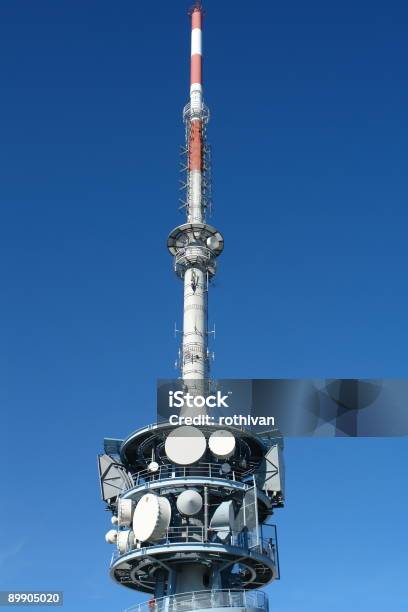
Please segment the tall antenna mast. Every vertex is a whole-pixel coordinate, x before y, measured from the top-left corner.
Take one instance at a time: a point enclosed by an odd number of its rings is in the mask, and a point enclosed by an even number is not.
[[[184,303],[182,343],[180,364],[182,379],[191,392],[203,393],[203,383],[198,382],[208,379],[209,373],[208,330],[208,285],[216,270],[216,260],[223,248],[223,237],[216,229],[206,223],[206,213],[211,203],[211,183],[210,150],[206,136],[206,130],[209,119],[209,111],[203,100],[202,67],[202,38],[203,10],[200,2],[190,10],[191,22],[191,58],[190,81],[190,99],[182,112],[185,125],[185,145],[182,149],[184,159],[182,166],[186,174],[184,185],[186,192],[185,206],[187,222],[175,228],[168,237],[168,249],[174,257],[174,265],[176,273],[184,282]]]
[[[275,508],[283,506],[283,486],[280,464],[281,440],[275,437],[275,432],[265,432],[261,435],[241,428],[207,423],[194,426],[160,422],[140,428],[123,440],[104,439],[104,453],[98,456],[101,496],[111,514],[112,528],[105,535],[106,542],[116,545],[110,564],[110,576],[119,584],[151,595],[146,603],[129,608],[129,612],[159,612],[200,610],[208,612],[228,607],[240,612],[245,608],[254,612],[268,612],[268,601],[265,593],[257,589],[279,577],[276,527],[265,522]],[[190,11],[191,23],[191,66],[190,99],[184,108],[185,144],[182,148],[186,222],[176,227],[168,236],[167,247],[174,259],[174,270],[184,285],[183,325],[179,365],[183,389],[195,399],[210,399],[207,311],[208,286],[216,271],[216,262],[225,245],[221,233],[206,222],[206,216],[211,204],[210,148],[205,137],[210,114],[203,100],[202,69],[202,33],[203,9],[198,1]]]

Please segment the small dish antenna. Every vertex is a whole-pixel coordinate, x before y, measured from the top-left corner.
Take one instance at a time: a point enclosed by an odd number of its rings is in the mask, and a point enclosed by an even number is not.
[[[203,433],[198,429],[192,426],[182,426],[175,429],[167,436],[165,444],[165,451],[168,458],[171,462],[180,465],[190,465],[195,463],[202,458],[206,450],[206,439]]]
[[[207,247],[211,250],[216,250],[219,246],[219,240],[214,236],[209,236],[206,241]]]
[[[113,529],[110,529],[105,535],[105,541],[110,544],[114,544],[117,542],[117,538],[118,534],[117,530]]]
[[[203,501],[201,496],[199,492],[193,489],[189,489],[181,493],[177,498],[177,508],[182,515],[189,516],[193,516],[200,512],[203,505]]]
[[[135,538],[134,534],[132,530],[124,530],[118,532],[117,542],[117,546],[120,553],[123,554],[127,552],[135,546]]]
[[[209,441],[209,447],[211,451],[217,458],[222,459],[227,459],[233,455],[235,451],[236,443],[235,438],[232,433],[227,430],[217,430],[210,436]]]
[[[118,526],[130,526],[132,521],[132,517],[134,505],[133,501],[129,499],[119,499],[118,506]]]

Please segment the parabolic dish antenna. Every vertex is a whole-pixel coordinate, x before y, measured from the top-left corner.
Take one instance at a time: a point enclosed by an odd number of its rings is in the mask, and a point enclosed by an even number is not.
[[[130,526],[132,521],[132,517],[133,509],[134,505],[132,500],[128,499],[119,499],[118,504],[118,526]]]
[[[195,490],[190,489],[181,493],[177,498],[177,507],[180,513],[186,516],[192,516],[196,514],[201,510],[203,505],[203,501],[201,496],[199,492]]]
[[[226,540],[229,536],[234,527],[235,522],[234,509],[233,501],[229,500],[221,503],[215,511],[210,522],[210,528],[214,530],[219,538],[222,540]]]
[[[136,539],[142,542],[159,540],[165,535],[166,531],[169,526],[171,517],[171,508],[169,500],[164,497],[160,497],[149,493],[142,496],[137,505],[133,517],[133,531]]]
[[[113,529],[112,529],[108,531],[105,536],[105,541],[110,544],[115,544],[117,540],[118,533],[117,530]]]
[[[148,466],[148,470],[153,473],[157,472],[159,469],[159,464],[155,461],[151,461]]]
[[[209,238],[208,236],[206,243],[208,248],[212,250],[214,250],[218,248],[219,246],[219,240],[214,236],[210,236]]]
[[[135,546],[135,539],[134,534],[132,530],[124,530],[118,532],[117,542],[117,546],[120,553],[123,554]]]
[[[231,457],[234,453],[236,445],[236,440],[232,433],[226,430],[217,430],[210,436],[209,441],[209,447],[211,451],[217,458],[224,459]]]
[[[190,465],[200,460],[204,454],[206,449],[206,440],[204,434],[198,429],[192,426],[182,426],[175,429],[167,436],[165,444],[165,451],[168,458],[171,462],[180,465]]]
[[[210,522],[210,527],[214,529],[228,528],[229,529],[233,527],[234,523],[234,509],[233,500],[223,502],[218,506],[214,512]]]

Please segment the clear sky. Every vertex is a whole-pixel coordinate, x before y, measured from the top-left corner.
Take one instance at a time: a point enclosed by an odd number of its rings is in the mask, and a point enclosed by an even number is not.
[[[99,496],[95,458],[104,436],[121,437],[155,418],[155,378],[176,376],[173,364],[177,351],[173,323],[181,324],[181,283],[175,279],[165,245],[167,233],[184,218],[178,213],[178,148],[184,139],[180,111],[187,100],[189,47],[188,1],[14,0],[0,6],[1,353],[1,486],[0,589],[64,589],[67,611],[118,611],[144,598],[111,583],[107,571],[112,548],[103,541],[110,522]],[[407,373],[407,158],[408,124],[407,3],[395,1],[227,2],[208,0],[205,28],[205,97],[212,111],[209,135],[214,148],[214,224],[224,233],[226,242],[218,276],[210,297],[210,323],[217,323],[215,377],[405,377]],[[407,440],[305,440],[287,441],[287,507],[275,515],[279,528],[282,580],[268,588],[272,611],[282,612],[407,611]]]

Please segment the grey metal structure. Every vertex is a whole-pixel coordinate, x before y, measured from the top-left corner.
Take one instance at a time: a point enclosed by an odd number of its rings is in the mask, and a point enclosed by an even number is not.
[[[110,565],[110,575],[117,583],[132,589],[150,594],[149,601],[129,609],[136,612],[178,610],[218,610],[229,608],[266,611],[269,603],[264,592],[255,590],[280,577],[276,529],[268,520],[275,508],[283,506],[282,442],[272,431],[261,435],[235,427],[177,427],[168,423],[156,423],[135,431],[123,440],[105,439],[104,452],[98,456],[101,496],[111,514],[112,527],[106,535],[106,541],[115,546]],[[210,114],[202,99],[201,70],[201,4],[192,8],[192,80],[189,103],[183,113],[186,130],[186,143],[183,147],[186,197],[183,203],[188,219],[169,234],[167,246],[174,259],[174,270],[184,285],[184,316],[179,365],[185,390],[196,395],[208,393],[209,383],[209,364],[207,314],[208,287],[216,271],[216,262],[223,249],[224,243],[221,233],[205,221],[210,201],[209,147],[206,141],[206,127]]]

